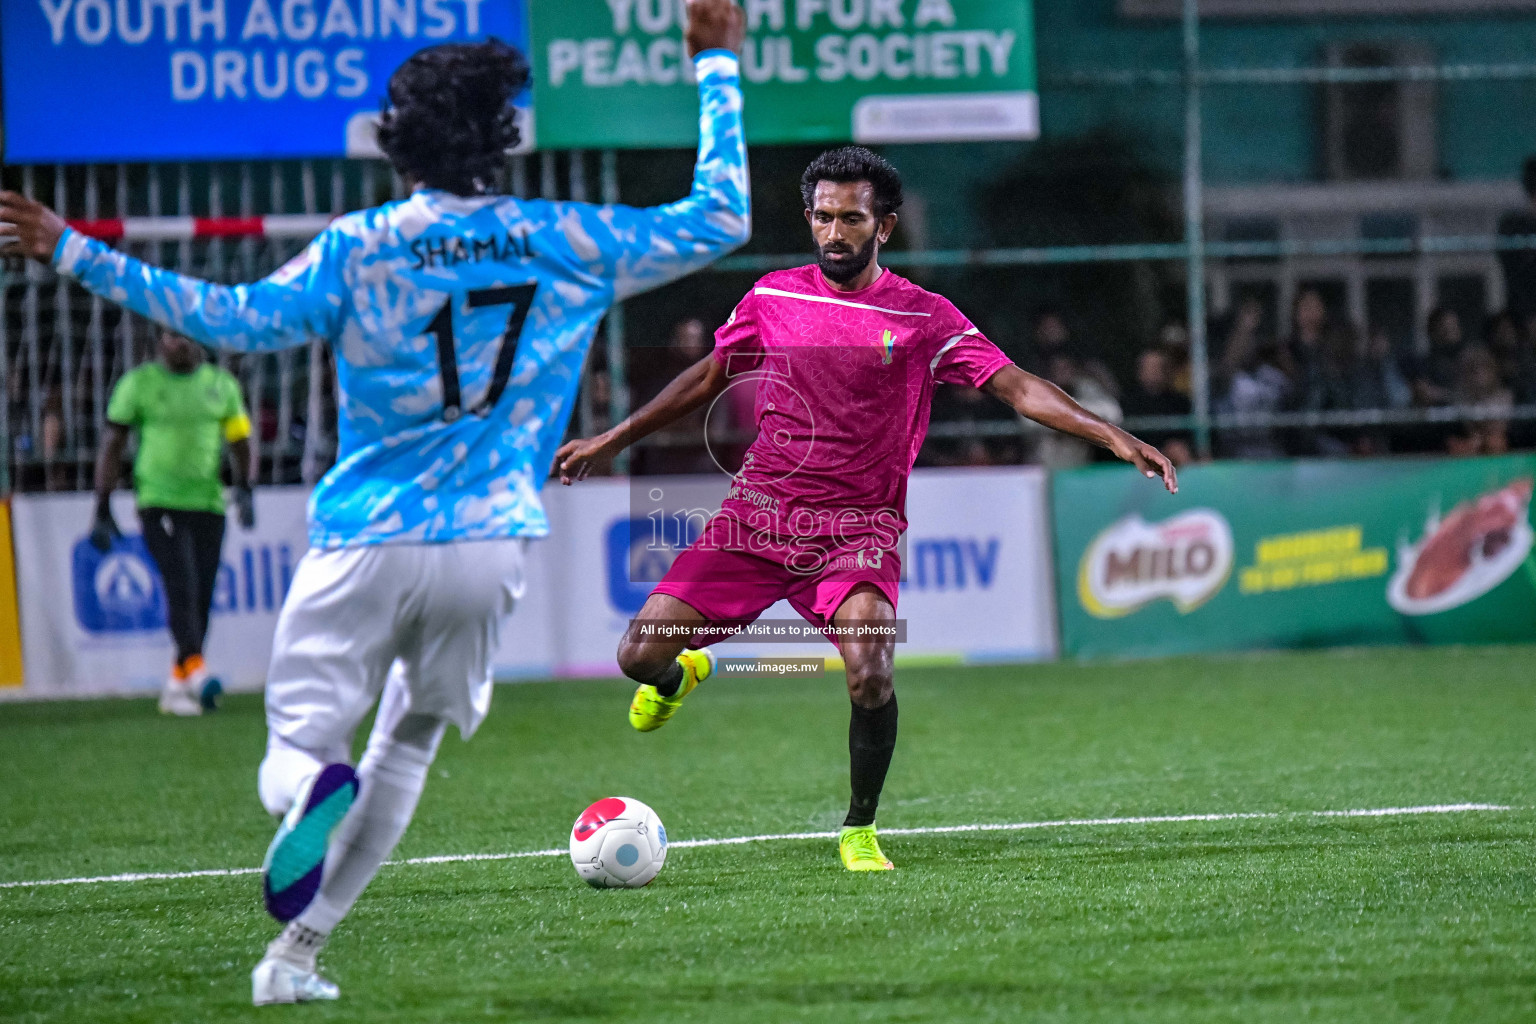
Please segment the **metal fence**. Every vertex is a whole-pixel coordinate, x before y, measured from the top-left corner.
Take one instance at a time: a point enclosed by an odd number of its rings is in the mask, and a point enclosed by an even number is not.
[[[1217,412],[1213,402],[1207,308],[1210,268],[1245,260],[1301,260],[1338,256],[1418,258],[1436,254],[1491,254],[1505,248],[1536,248],[1536,239],[1407,230],[1397,234],[1250,240],[1208,239],[1201,96],[1206,89],[1260,85],[1343,85],[1391,82],[1525,81],[1536,78],[1536,63],[1420,65],[1390,67],[1202,68],[1198,0],[1182,0],[1182,62],[1178,68],[1082,69],[1042,80],[1041,89],[1177,89],[1183,97],[1182,241],[1139,244],[891,252],[884,261],[896,268],[982,268],[1142,261],[1183,267],[1190,339],[1191,416],[1129,419],[1131,429],[1188,430],[1200,455],[1211,453],[1213,434],[1224,431],[1379,427],[1397,425],[1536,420],[1536,405],[1358,409],[1249,415]],[[272,271],[299,250],[326,217],[400,196],[402,186],[386,165],[369,161],[5,168],[6,184],[49,203],[65,217],[93,223],[135,256],[217,281],[250,281]],[[88,488],[111,385],[121,373],[152,355],[152,327],[35,265],[11,260],[0,278],[0,387],[7,399],[0,425],[0,490]],[[220,359],[242,380],[252,412],[261,480],[277,483],[315,481],[334,458],[334,388],[329,353],[318,343],[303,351]],[[618,201],[617,154],[541,153],[508,159],[506,187],[516,195]],[[606,376],[607,389],[583,387],[573,429],[585,433],[628,412],[623,308],[614,308],[588,371]],[[1004,419],[978,423],[934,423],[933,437],[1022,437],[1023,425]],[[802,253],[738,255],[716,264],[716,271],[761,271],[803,263]],[[697,438],[662,437],[659,445],[697,443]],[[598,391],[606,390],[605,408],[594,407]]]
[[[263,278],[299,252],[332,216],[402,196],[402,184],[386,164],[369,161],[306,161],[276,164],[64,166],[9,168],[6,183],[136,257],[210,280],[232,283]],[[0,390],[7,399],[0,419],[0,491],[90,489],[112,384],[126,371],[154,357],[158,329],[35,263],[9,258],[0,277]],[[268,354],[220,355],[217,361],[240,379],[253,420],[253,440],[261,483],[314,483],[331,464],[336,450],[334,372],[328,348],[317,340],[307,347]],[[612,153],[594,163],[584,152],[511,157],[505,174],[511,190],[522,196],[616,201],[616,168]],[[604,326],[604,349],[593,368],[623,372],[622,311],[614,311]],[[583,388],[574,427],[585,430],[622,412],[622,406],[594,410],[591,387]],[[614,388],[614,403],[624,402],[622,389]]]

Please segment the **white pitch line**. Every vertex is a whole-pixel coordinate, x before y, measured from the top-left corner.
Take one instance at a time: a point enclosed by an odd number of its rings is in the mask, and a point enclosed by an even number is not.
[[[1508,811],[1517,809],[1507,805],[1474,803],[1299,812],[1249,812],[1098,818],[1081,818],[1012,823],[991,823],[925,827],[881,829],[882,836],[911,836],[982,832],[1009,832],[1068,827],[1093,827],[1177,823],[1314,818],[1390,817],[1465,813],[1479,811]],[[239,876],[260,874],[260,867],[169,872],[129,873],[103,876],[0,882],[0,889]],[[386,866],[411,866],[555,857],[569,853],[564,847],[530,851],[427,856],[387,862]],[[835,830],[687,840],[669,843],[669,848],[705,848],[780,841],[796,841],[837,838]]]

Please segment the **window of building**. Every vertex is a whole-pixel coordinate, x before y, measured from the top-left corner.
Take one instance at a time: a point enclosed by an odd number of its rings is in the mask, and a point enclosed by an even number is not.
[[[1434,178],[1437,164],[1434,82],[1389,81],[1330,84],[1322,87],[1322,151],[1324,177],[1336,181]],[[1329,44],[1324,57],[1329,68],[1366,69],[1432,65],[1434,56],[1427,46],[1416,42],[1349,42]]]

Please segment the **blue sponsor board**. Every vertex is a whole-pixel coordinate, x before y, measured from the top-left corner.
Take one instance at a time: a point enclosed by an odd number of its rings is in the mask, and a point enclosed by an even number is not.
[[[996,577],[1001,538],[997,536],[985,537],[930,537],[913,539],[909,544],[910,560],[904,564],[902,587],[913,586],[919,590],[990,590]]]
[[[702,523],[679,516],[658,516],[621,518],[610,523],[605,533],[605,545],[609,601],[614,609],[627,616],[638,613],[655,586],[663,577],[679,553],[698,538]]]
[[[71,551],[72,606],[81,629],[93,634],[153,633],[166,629],[168,621],[166,597],[161,575],[140,534],[117,536],[108,552],[99,552],[85,536],[76,541]],[[291,584],[296,561],[292,547],[286,543],[227,545],[218,573],[210,612],[215,615],[240,614],[271,614],[278,611]]]
[[[371,119],[378,114],[389,74],[408,56],[426,46],[496,37],[527,50],[526,0],[0,0],[0,70],[3,74],[5,161],[23,163],[322,157],[364,153],[372,141]]]
[[[90,633],[116,633],[164,630],[167,623],[166,601],[161,578],[140,534],[116,538],[108,552],[100,552],[83,536],[72,548],[72,584],[74,611],[81,628]]]

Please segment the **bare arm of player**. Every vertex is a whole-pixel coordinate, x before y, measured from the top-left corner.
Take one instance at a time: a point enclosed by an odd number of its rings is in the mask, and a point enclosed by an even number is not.
[[[566,203],[564,223],[585,238],[575,247],[581,272],[614,282],[615,298],[625,298],[660,286],[698,270],[745,243],[751,234],[751,207],[739,59],[745,32],[745,12],[732,0],[688,0],[685,37],[689,56],[695,64],[700,100],[700,135],[690,195],[676,202],[649,208],[614,205],[599,207]]]
[[[105,551],[110,549],[113,539],[121,534],[111,513],[110,502],[111,494],[117,485],[122,463],[122,458],[128,442],[129,427],[109,421],[105,423],[104,433],[95,466],[94,483],[96,506],[91,534],[91,542],[98,550]]]
[[[228,448],[233,484],[237,487],[252,487],[255,482],[255,464],[253,447],[248,436],[230,442]]]
[[[1160,478],[1169,493],[1177,493],[1178,487],[1175,469],[1170,460],[1157,449],[1085,409],[1058,387],[1013,365],[1002,368],[988,379],[981,389],[1007,404],[1021,415],[1052,429],[1078,437],[1108,449],[1121,459],[1133,465],[1149,478]]]
[[[54,211],[17,193],[0,190],[0,254],[25,256],[52,266],[93,293],[109,299],[169,329],[215,349],[231,351],[270,351],[304,344],[314,337],[330,337],[343,296],[324,254],[331,232],[322,233],[304,252],[268,278],[249,284],[226,286],[152,266],[71,229]]]
[[[111,494],[118,482],[123,456],[129,437],[129,427],[108,421],[104,424],[105,432],[95,465],[94,480],[95,497],[98,509],[108,507]]]
[[[607,460],[639,440],[675,422],[723,393],[729,381],[725,369],[713,355],[707,355],[675,378],[653,399],[613,428],[594,438],[569,440],[556,453],[554,462],[563,485],[569,485],[586,477],[595,463]]]

